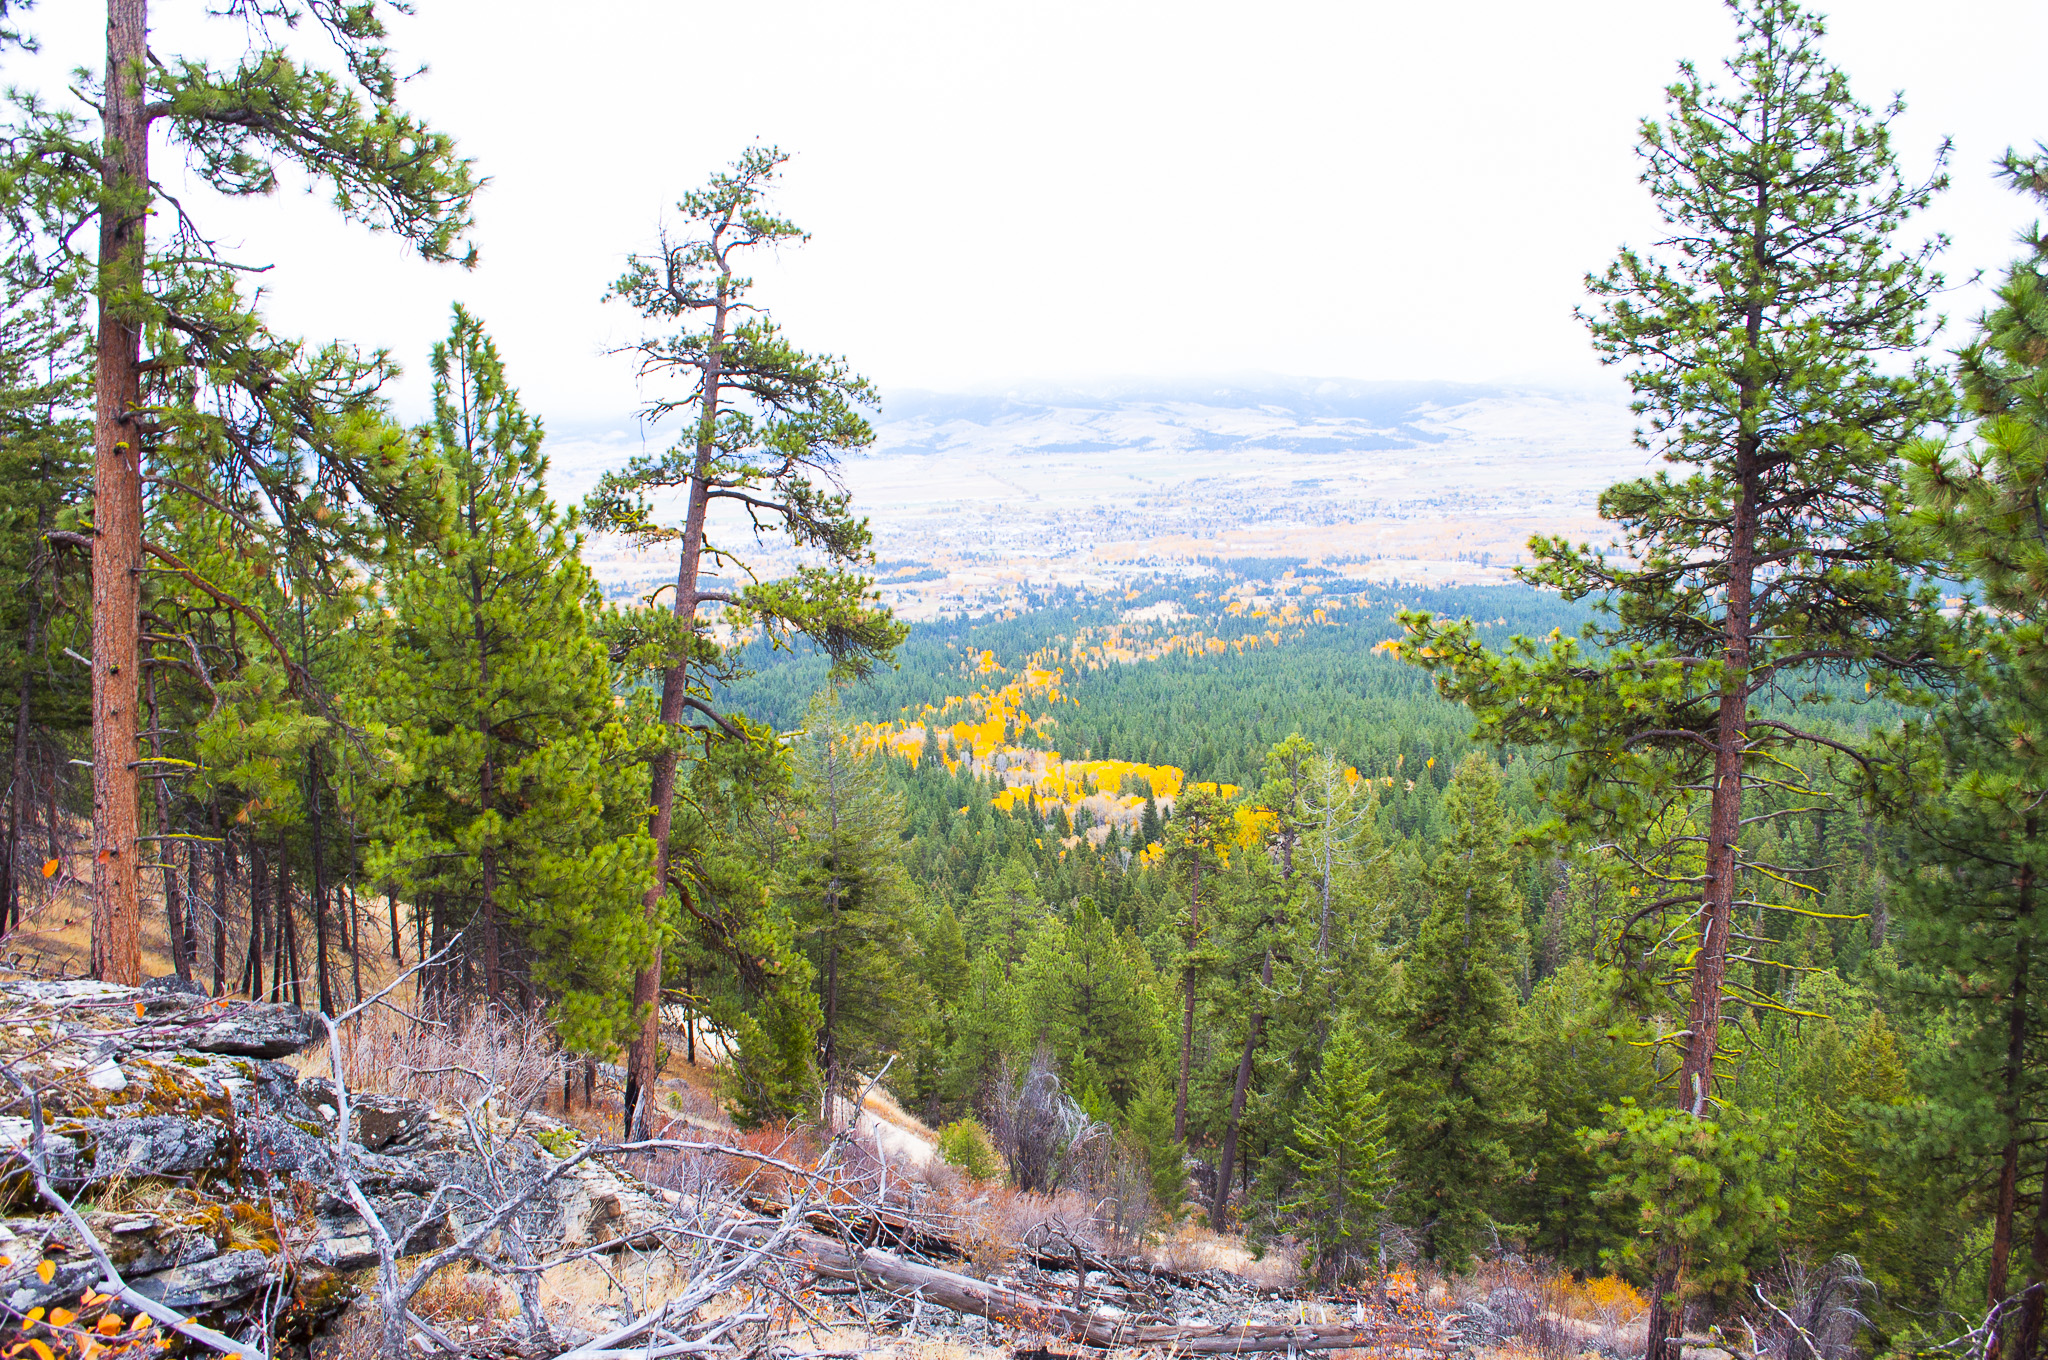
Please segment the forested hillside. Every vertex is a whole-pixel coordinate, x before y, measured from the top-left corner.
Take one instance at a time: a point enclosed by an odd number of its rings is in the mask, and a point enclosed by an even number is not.
[[[982,1198],[1022,1204],[1016,1241],[945,1246],[961,1269],[1072,1268],[1075,1315],[1098,1270],[1053,1195],[1129,1241],[1194,1227],[1280,1264],[1301,1308],[1393,1308],[1390,1282],[1419,1267],[1446,1281],[1507,1261],[1642,1300],[1645,1360],[1715,1345],[1744,1360],[1923,1355],[2036,1360],[2048,1335],[2048,734],[2048,245],[2037,229],[1955,354],[1934,348],[1940,242],[1913,234],[1948,172],[1902,167],[1887,107],[1859,104],[1816,16],[1791,0],[1736,0],[1726,62],[1683,67],[1641,136],[1639,169],[1663,233],[1588,279],[1584,318],[1595,351],[1629,382],[1651,471],[1602,494],[1603,539],[1537,533],[1515,586],[1405,586],[1361,555],[1113,560],[1114,586],[1021,586],[1016,603],[909,623],[881,597],[875,534],[842,475],[873,443],[878,390],[851,361],[783,330],[763,263],[809,239],[777,206],[789,155],[758,143],[681,195],[605,289],[654,439],[567,505],[548,494],[548,435],[484,318],[460,305],[420,366],[431,392],[420,419],[396,414],[391,354],[278,334],[254,278],[149,159],[169,146],[216,200],[308,176],[348,218],[436,265],[468,261],[480,170],[407,109],[376,5],[227,5],[227,64],[150,49],[141,0],[116,0],[103,72],[63,99],[14,92],[0,160],[0,691],[8,714],[0,917],[8,967],[150,1016],[142,980],[352,1019],[381,1003],[411,1043],[526,1042],[543,1090],[640,1154],[709,1155],[665,1129],[752,1136],[735,1177],[671,1161],[791,1233],[843,1207],[816,1171],[855,1143],[877,1082]],[[8,1067],[6,1184],[70,1214],[45,1161],[44,1093]],[[883,1191],[833,1230],[911,1252],[925,1229],[889,1220],[887,1149],[864,1131]],[[498,1209],[463,1257],[539,1287]],[[409,1345],[391,1235],[379,1241],[386,1360]],[[338,1030],[328,1110],[337,1168],[355,1167]],[[2048,204],[2048,149],[1998,167],[2029,205]],[[481,1146],[504,1112],[489,1094],[442,1121]],[[599,546],[662,582],[598,580]],[[731,1247],[726,1200],[684,1236]],[[649,1355],[737,1350],[713,1333]],[[823,1130],[810,1170],[782,1155]]]

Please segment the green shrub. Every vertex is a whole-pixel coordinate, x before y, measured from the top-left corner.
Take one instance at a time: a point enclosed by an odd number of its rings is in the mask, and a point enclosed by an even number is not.
[[[942,1159],[974,1180],[985,1181],[997,1179],[1001,1173],[1001,1167],[987,1133],[974,1119],[964,1118],[939,1128],[937,1148]]]

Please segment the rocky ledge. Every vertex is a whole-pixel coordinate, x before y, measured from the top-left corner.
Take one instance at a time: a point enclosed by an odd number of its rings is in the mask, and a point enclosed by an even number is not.
[[[305,1335],[357,1293],[356,1274],[378,1262],[371,1228],[347,1199],[336,1167],[338,1094],[328,1079],[305,1078],[281,1060],[308,1048],[320,1034],[317,1017],[290,1006],[210,999],[167,979],[136,989],[93,982],[0,979],[0,1210],[0,1350],[31,1310],[72,1306],[101,1282],[101,1271],[86,1243],[40,1194],[28,1169],[39,1116],[43,1162],[54,1190],[71,1201],[116,1268],[136,1291],[237,1337]],[[475,1135],[475,1118],[376,1093],[351,1094],[347,1155],[355,1180],[404,1254],[435,1249],[547,1171],[571,1150],[574,1132],[530,1114],[513,1121],[493,1109],[480,1112],[497,1124],[486,1146]],[[592,1160],[579,1165],[532,1201],[518,1220],[527,1240],[547,1251],[607,1241],[661,1215],[661,1202],[631,1179]]]

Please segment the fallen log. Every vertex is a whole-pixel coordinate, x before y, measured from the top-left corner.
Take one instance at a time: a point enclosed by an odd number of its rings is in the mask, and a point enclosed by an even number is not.
[[[789,1240],[811,1263],[819,1279],[855,1280],[901,1298],[914,1299],[1017,1327],[1047,1332],[1095,1347],[1158,1346],[1192,1354],[1217,1355],[1372,1347],[1440,1353],[1448,1349],[1433,1329],[1406,1322],[1372,1319],[1357,1325],[1293,1325],[1278,1323],[1226,1326],[1147,1322],[1108,1306],[1077,1309],[1001,1281],[987,1281],[905,1259],[891,1252],[800,1231]]]

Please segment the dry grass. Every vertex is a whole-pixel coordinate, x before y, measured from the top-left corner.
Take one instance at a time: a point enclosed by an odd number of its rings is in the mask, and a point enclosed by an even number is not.
[[[1263,1288],[1291,1287],[1298,1275],[1298,1256],[1290,1251],[1274,1250],[1255,1260],[1240,1236],[1217,1233],[1188,1219],[1177,1221],[1163,1237],[1145,1251],[1145,1258],[1153,1264],[1190,1274],[1206,1270],[1223,1270],[1239,1276]]]
[[[417,1021],[381,1007],[368,1012],[341,1030],[342,1068],[351,1090],[381,1092],[436,1104],[447,1102],[470,1104],[490,1094],[501,1108],[518,1113],[543,1107],[560,1086],[567,1063],[543,1015],[537,1012],[518,1014],[502,1008],[479,1007],[462,1016],[439,1017],[429,1013]],[[300,1073],[324,1077],[332,1071],[327,1045],[323,1040],[291,1059]]]

